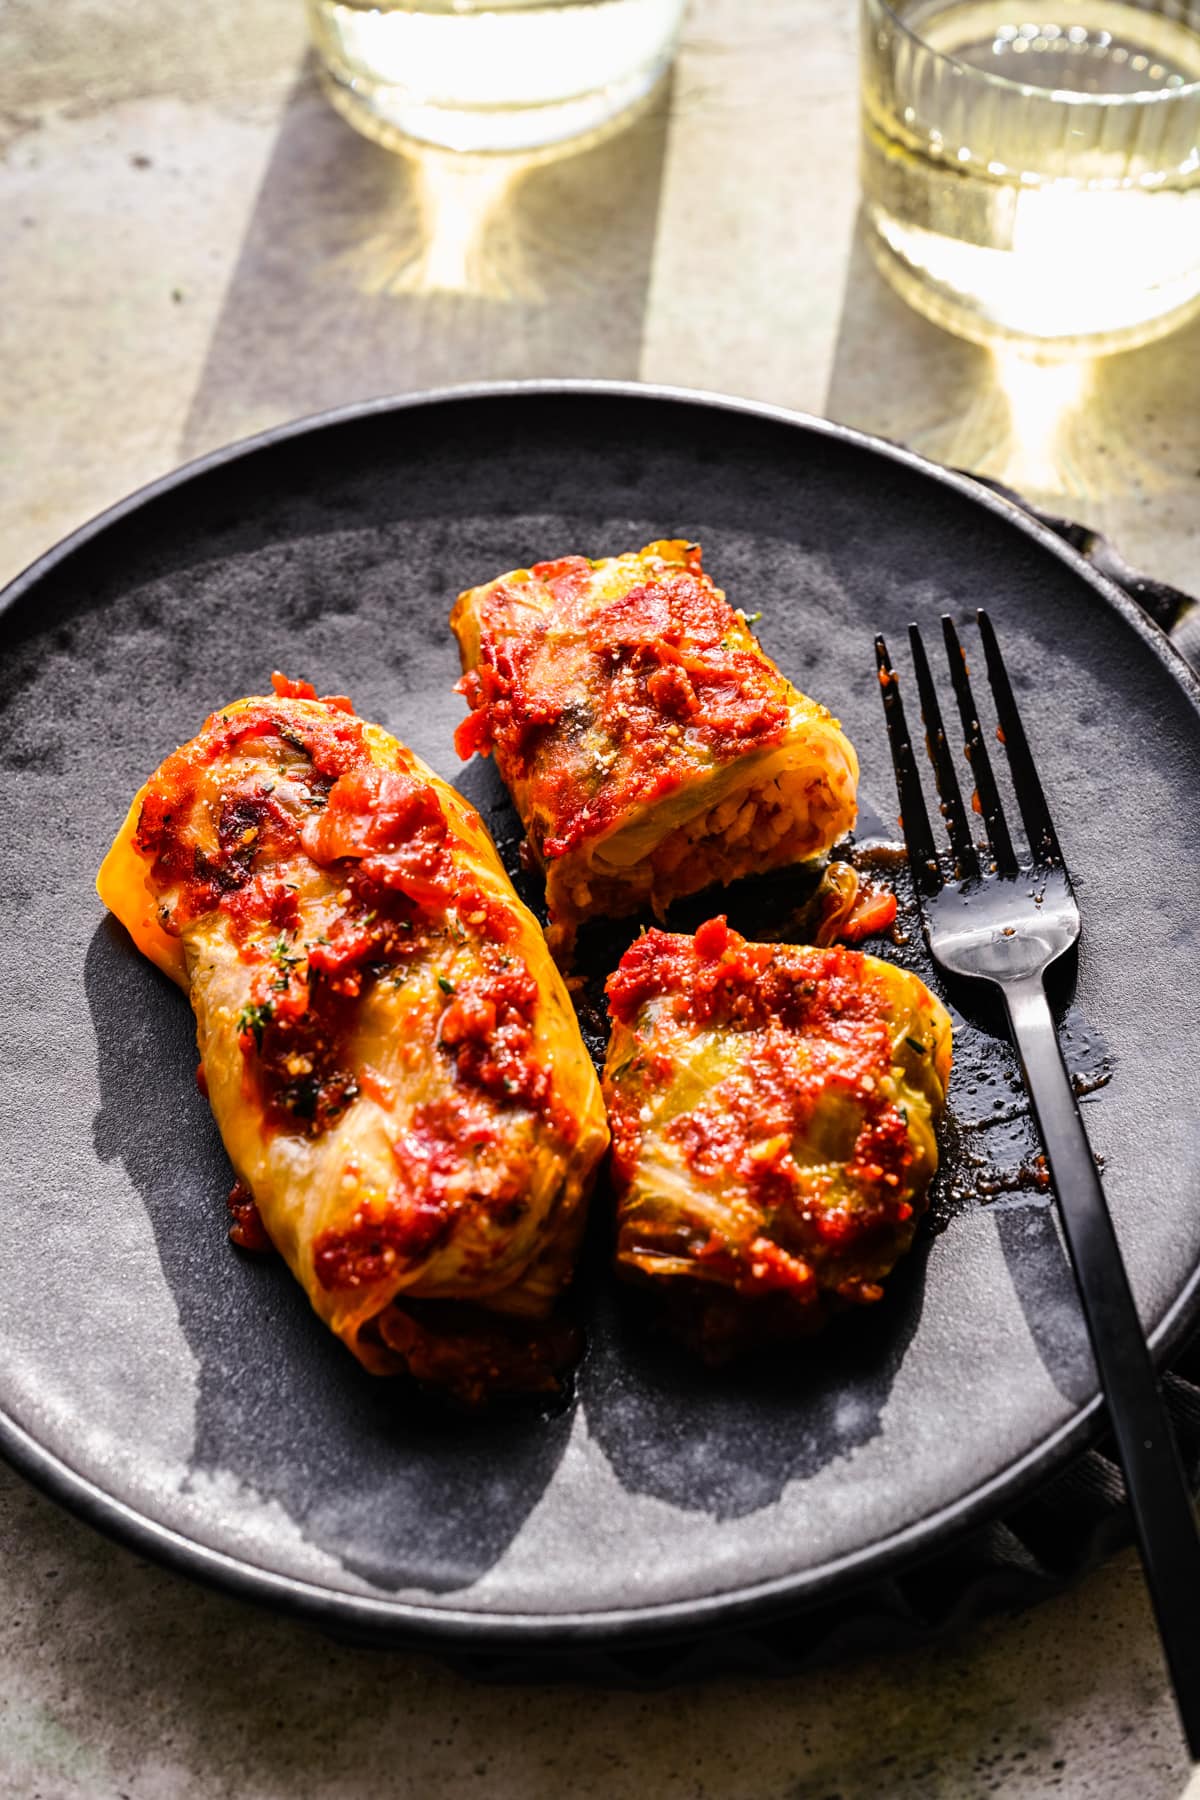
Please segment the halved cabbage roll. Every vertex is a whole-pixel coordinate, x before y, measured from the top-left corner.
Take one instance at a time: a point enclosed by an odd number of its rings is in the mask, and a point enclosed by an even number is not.
[[[535,855],[545,871],[553,948],[569,955],[578,923],[591,916],[622,916],[650,906],[660,918],[669,902],[719,883],[822,854],[855,823],[858,764],[853,748],[829,712],[794,689],[759,646],[744,617],[702,571],[699,546],[666,539],[633,553],[593,562],[576,555],[513,572],[460,595],[451,617],[465,673],[457,686],[473,710],[455,734],[460,755],[493,751]]]
[[[943,1105],[951,1060],[951,1025],[944,1007],[914,974],[853,950],[749,943],[721,918],[710,920],[691,937],[652,930],[636,939],[607,983],[612,1032],[602,1079],[612,1133],[620,1268],[670,1286],[686,1297],[692,1335],[715,1354],[761,1327],[770,1335],[817,1325],[835,1304],[877,1301],[883,1280],[910,1245],[938,1159],[934,1127]]]
[[[356,717],[348,701],[275,676],[275,696],[242,699],[209,717],[198,736],[167,759],[137,796],[98,877],[98,892],[147,955],[188,993],[196,1016],[202,1079],[237,1176],[235,1240],[252,1245],[260,1221],[323,1319],[372,1372],[409,1372],[474,1401],[493,1389],[552,1386],[568,1340],[551,1309],[572,1272],[591,1181],[609,1139],[598,1084],[569,1000],[534,917],[519,903],[476,811],[393,737]]]

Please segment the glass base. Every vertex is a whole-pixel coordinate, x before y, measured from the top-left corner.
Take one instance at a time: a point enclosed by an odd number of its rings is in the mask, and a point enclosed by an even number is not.
[[[880,207],[869,202],[863,208],[865,230],[873,260],[890,285],[915,310],[950,333],[985,346],[1005,344],[1042,360],[1061,360],[1116,353],[1146,344],[1174,331],[1200,314],[1200,267],[1160,289],[1143,289],[1125,294],[1117,314],[1112,307],[1112,284],[1096,289],[1098,303],[1095,316],[1084,328],[1065,329],[1057,313],[1056,297],[1039,309],[1035,271],[1026,269],[1026,281],[1005,284],[1014,290],[1007,305],[1004,293],[964,292],[937,278],[928,267],[903,253],[909,237],[919,240],[931,234],[912,231]],[[963,248],[950,240],[937,240],[959,257]],[[1001,252],[987,251],[982,253],[995,259]]]
[[[606,137],[647,101],[671,65],[674,49],[673,43],[647,65],[619,81],[576,97],[528,106],[451,108],[419,102],[407,90],[362,78],[325,63],[320,70],[324,88],[334,107],[362,134],[390,148],[402,148],[413,141],[457,152],[518,152],[542,150],[573,139]]]

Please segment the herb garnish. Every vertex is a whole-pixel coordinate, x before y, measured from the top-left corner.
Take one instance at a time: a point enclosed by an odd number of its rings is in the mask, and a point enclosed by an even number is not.
[[[270,1002],[246,1004],[237,1018],[239,1037],[250,1031],[253,1035],[256,1048],[261,1050],[264,1028],[274,1019],[273,1007]]]

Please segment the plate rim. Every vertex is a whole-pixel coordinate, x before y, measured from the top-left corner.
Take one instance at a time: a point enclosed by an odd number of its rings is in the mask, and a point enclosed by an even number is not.
[[[1028,1451],[967,1493],[880,1539],[817,1567],[684,1600],[560,1612],[487,1611],[362,1594],[264,1568],[247,1558],[207,1546],[116,1497],[41,1442],[0,1404],[0,1456],[52,1499],[122,1545],[219,1590],[304,1619],[329,1631],[375,1643],[477,1650],[580,1649],[693,1637],[827,1602],[835,1591],[863,1586],[947,1547],[1053,1474],[1102,1435],[1104,1398],[1098,1394]],[[590,398],[657,402],[742,414],[847,444],[905,467],[983,506],[1066,564],[1137,632],[1190,701],[1200,722],[1200,678],[1161,628],[1117,585],[1021,506],[963,472],[945,467],[887,439],[791,408],[702,389],[633,381],[552,378],[464,383],[361,400],[282,422],[202,454],[147,482],[81,524],[44,552],[0,590],[0,622],[26,593],[110,528],[199,477],[281,444],[365,420],[450,404],[540,398]],[[1156,1365],[1166,1360],[1200,1312],[1200,1261],[1147,1340]]]

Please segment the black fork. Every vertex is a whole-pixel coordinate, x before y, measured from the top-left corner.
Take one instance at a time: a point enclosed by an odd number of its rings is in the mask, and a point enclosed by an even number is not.
[[[930,951],[940,967],[952,975],[992,984],[1002,997],[1044,1147],[1124,1475],[1148,1584],[1189,1750],[1200,1761],[1200,1533],[1069,1074],[1065,1068],[1044,986],[1045,971],[1076,944],[1080,934],[1080,912],[990,619],[982,609],[977,613],[986,664],[1029,852],[1017,854],[987,751],[962,647],[950,617],[941,623],[979,811],[986,827],[989,854],[982,858],[974,840],[922,638],[915,624],[909,634],[926,738],[949,840],[948,853],[940,848],[930,823],[895,672],[883,637],[875,639],[878,668],[908,853]]]

